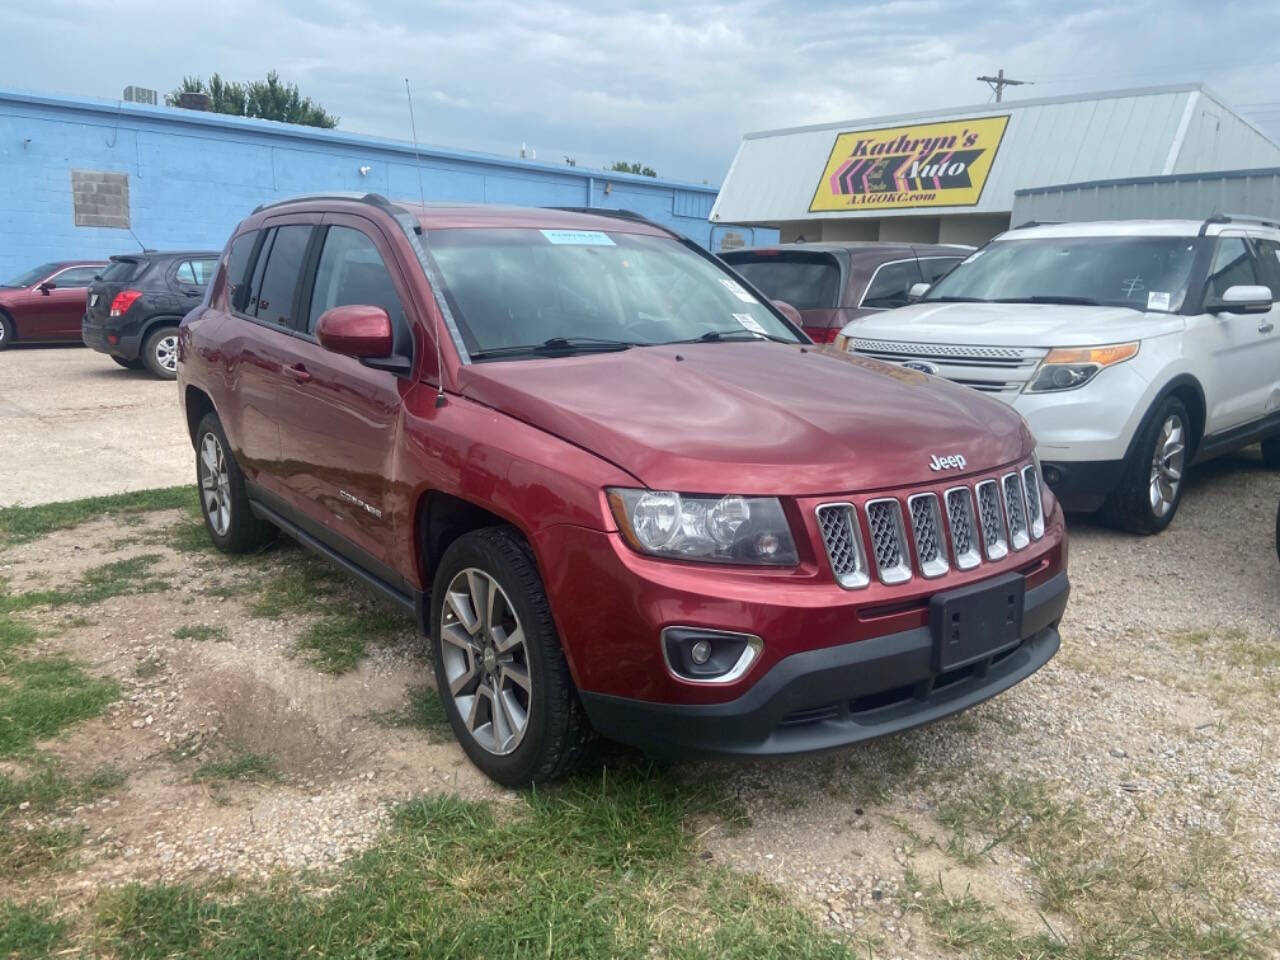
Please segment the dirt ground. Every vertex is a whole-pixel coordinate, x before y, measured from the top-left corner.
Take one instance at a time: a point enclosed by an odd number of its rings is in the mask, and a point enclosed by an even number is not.
[[[1074,843],[1135,851],[1142,868],[1181,864],[1194,837],[1217,843],[1206,870],[1243,879],[1211,888],[1228,892],[1234,917],[1265,924],[1280,913],[1280,575],[1271,533],[1280,479],[1250,451],[1195,472],[1175,526],[1159,538],[1134,538],[1071,518],[1072,592],[1059,656],[1026,683],[963,715],[908,733],[825,755],[776,762],[677,764],[666,776],[721,783],[747,814],[746,823],[709,822],[701,839],[703,857],[772,880],[834,931],[876,944],[875,956],[950,957],[958,955],[911,876],[990,902],[1017,932],[1034,933],[1050,922],[1042,906],[1047,859],[1067,852],[985,837],[993,816],[983,798],[998,797],[1012,812],[1010,835],[1027,826],[1010,780],[1037,785],[1036,803],[1076,825]],[[259,606],[264,585],[314,560],[287,542],[247,561],[232,562],[200,546],[188,516],[172,511],[94,522],[0,552],[0,575],[14,592],[56,587],[108,562],[155,556],[146,574],[165,586],[80,607],[36,608],[27,615],[42,631],[38,652],[63,653],[121,684],[125,695],[104,714],[41,746],[74,772],[112,765],[128,776],[123,786],[53,822],[29,815],[30,827],[83,825],[86,839],[74,867],[50,877],[0,878],[0,898],[48,894],[52,882],[63,899],[89,898],[102,884],[228,876],[252,879],[340,862],[369,845],[394,802],[425,792],[449,791],[502,804],[515,799],[474,772],[447,730],[397,722],[430,682],[409,623],[372,647],[356,669],[335,676],[318,670],[297,645],[315,618],[307,614],[268,615]],[[271,758],[271,776],[217,780],[198,776],[208,762],[237,754]],[[341,604],[373,612],[377,604],[357,584],[340,580]]]
[[[0,353],[0,505],[33,504],[190,483],[194,469],[191,448],[179,410],[175,383],[156,379],[146,372],[122,369],[106,355],[78,346],[16,346]]]

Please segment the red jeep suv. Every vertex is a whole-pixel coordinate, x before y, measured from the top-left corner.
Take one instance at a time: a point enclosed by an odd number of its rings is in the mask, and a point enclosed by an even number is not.
[[[615,211],[400,205],[372,195],[301,198],[260,207],[237,228],[215,270],[207,299],[180,326],[178,376],[209,534],[224,551],[253,550],[280,528],[413,612],[429,641],[439,690],[455,733],[471,759],[493,779],[512,786],[558,777],[583,755],[593,732],[658,753],[783,754],[829,748],[912,727],[973,706],[1027,677],[1054,656],[1068,591],[1063,515],[1041,479],[1027,426],[1008,406],[941,379],[813,345],[772,303],[696,244],[635,215]]]

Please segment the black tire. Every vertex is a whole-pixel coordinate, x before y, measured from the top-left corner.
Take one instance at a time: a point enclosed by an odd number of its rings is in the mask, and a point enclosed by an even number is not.
[[[121,367],[132,370],[141,370],[145,367],[143,361],[139,359],[130,359],[114,355],[111,355],[111,359]]]
[[[147,370],[157,377],[170,380],[176,379],[176,357],[177,327],[164,325],[152,330],[145,338],[140,357]]]
[[[1130,455],[1126,461],[1120,482],[1107,499],[1102,511],[1104,516],[1112,525],[1129,532],[1142,535],[1158,534],[1169,526],[1177,512],[1185,484],[1185,472],[1193,454],[1192,420],[1184,404],[1174,395],[1162,401],[1148,413],[1134,441]],[[1153,473],[1158,443],[1163,448],[1163,435],[1166,424],[1172,419],[1180,425],[1182,453],[1178,468],[1179,480],[1171,485],[1172,501],[1166,509],[1153,504]]]
[[[0,313],[0,351],[7,349],[16,339],[16,333],[12,320],[5,313]]]
[[[254,552],[272,541],[277,532],[272,524],[252,514],[243,475],[234,457],[219,420],[214,413],[208,413],[201,420],[195,435],[196,476],[201,508],[207,530],[214,544],[223,552],[234,554]],[[225,483],[216,482],[210,487],[206,470],[209,455],[214,456],[213,475],[217,476],[218,456],[225,471]],[[225,514],[221,510],[225,502]]]
[[[1270,468],[1276,469],[1280,469],[1280,435],[1264,439],[1261,443],[1261,454],[1264,465]]]
[[[1278,505],[1276,519],[1276,547],[1278,558],[1280,558],[1280,507]]]
[[[431,649],[438,690],[456,738],[473,763],[492,780],[509,787],[522,787],[562,778],[579,764],[590,748],[593,734],[569,672],[534,558],[524,540],[512,528],[498,527],[476,530],[459,538],[446,550],[434,577],[431,606]],[[530,683],[523,702],[526,723],[515,747],[506,753],[495,752],[479,740],[484,724],[474,735],[460,711],[459,697],[482,702],[481,686],[502,687],[495,658],[482,657],[459,644],[449,644],[452,669],[465,662],[474,679],[460,686],[457,697],[451,692],[446,662],[444,631],[451,628],[455,635],[467,636],[466,625],[449,607],[447,623],[445,598],[451,584],[468,570],[481,572],[500,588],[499,608],[512,615],[523,632],[524,641],[515,656],[524,657],[518,664]],[[489,644],[498,634],[478,626],[471,639],[478,641],[474,650]],[[491,737],[500,726],[493,714],[493,697],[488,697]],[[513,686],[507,688],[513,695],[521,692]]]

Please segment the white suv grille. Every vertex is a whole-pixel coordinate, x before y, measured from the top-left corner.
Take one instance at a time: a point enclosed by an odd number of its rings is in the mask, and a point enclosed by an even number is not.
[[[999,478],[951,487],[941,496],[932,492],[910,495],[904,502],[895,496],[866,500],[861,511],[852,503],[826,503],[815,509],[819,529],[835,579],[848,590],[868,586],[872,564],[880,581],[888,585],[903,584],[918,574],[926,578],[940,577],[953,568],[970,571],[984,561],[995,562],[1043,537],[1045,530],[1039,472],[1033,464]],[[860,512],[866,522],[865,533],[860,524]]]

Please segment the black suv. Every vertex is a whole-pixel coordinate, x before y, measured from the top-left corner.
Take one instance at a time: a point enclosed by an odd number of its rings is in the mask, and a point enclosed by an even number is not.
[[[148,251],[144,253],[112,256],[108,265],[89,287],[86,311],[82,323],[82,333],[85,344],[112,357],[119,365],[132,369],[145,368],[158,377],[175,379],[177,363],[177,328],[185,314],[202,302],[208,282],[216,267],[220,254],[212,251],[159,252]]]

